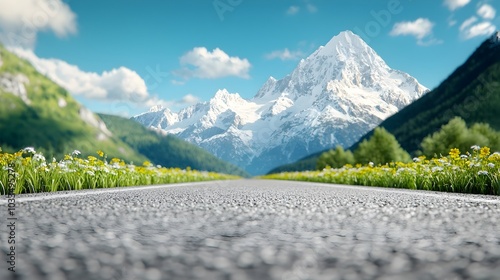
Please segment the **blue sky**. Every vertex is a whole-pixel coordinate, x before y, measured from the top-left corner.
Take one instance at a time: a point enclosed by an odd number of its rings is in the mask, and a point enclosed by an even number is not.
[[[499,1],[487,0],[266,0],[108,0],[104,1],[20,0],[0,0],[0,40],[19,54],[28,59],[39,69],[72,92],[79,101],[94,111],[132,116],[146,110],[152,105],[160,103],[175,110],[196,102],[210,99],[218,89],[225,88],[246,98],[252,98],[268,77],[282,78],[293,70],[299,61],[342,31],[351,30],[359,35],[393,68],[407,72],[429,88],[435,87],[469,56],[485,38],[500,26],[497,11],[500,7]]]

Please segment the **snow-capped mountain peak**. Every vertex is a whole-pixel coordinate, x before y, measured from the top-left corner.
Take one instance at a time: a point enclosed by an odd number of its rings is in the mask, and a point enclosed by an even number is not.
[[[291,73],[280,80],[270,77],[252,99],[248,100],[235,93],[230,93],[224,89],[217,91],[214,97],[208,101],[185,108],[178,113],[173,113],[166,109],[157,108],[133,118],[145,125],[160,128],[167,132],[199,145],[221,158],[245,168],[252,174],[261,174],[279,165],[291,162],[308,155],[338,145],[348,147],[385,119],[427,92],[428,89],[419,84],[417,80],[404,72],[391,69],[377,53],[358,36],[348,30],[334,37],[326,44],[301,61]]]
[[[149,111],[150,112],[156,112],[163,111],[165,108],[160,104],[158,105],[152,106]]]

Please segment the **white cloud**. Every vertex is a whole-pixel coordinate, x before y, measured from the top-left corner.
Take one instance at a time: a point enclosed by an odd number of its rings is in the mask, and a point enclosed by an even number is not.
[[[185,79],[193,78],[214,79],[231,76],[246,78],[250,78],[249,72],[251,65],[247,59],[241,59],[238,57],[231,57],[219,48],[214,49],[212,52],[203,47],[197,47],[187,53],[180,58],[181,69],[173,72],[175,74],[184,78]]]
[[[36,56],[33,51],[19,48],[13,48],[12,51],[19,56],[30,61],[37,70],[51,79],[58,84],[66,89],[75,96],[80,96],[86,99],[105,101],[122,101],[147,106],[154,103],[158,104],[161,100],[150,95],[145,82],[136,72],[124,67],[115,68],[109,71],[105,71],[101,74],[83,71],[76,66],[61,60],[55,59],[44,59]]]
[[[184,104],[194,104],[199,102],[200,101],[199,98],[191,94],[187,94],[181,99],[179,103]]]
[[[481,36],[488,36],[492,35],[495,31],[496,30],[496,26],[491,23],[486,21],[487,22],[482,22],[474,25],[470,25],[463,28],[463,30],[461,26],[461,34],[462,38],[466,39],[466,40]],[[464,25],[463,23],[462,26]]]
[[[455,10],[463,7],[470,3],[471,0],[444,0],[444,5],[447,6],[449,10],[453,11]]]
[[[491,5],[487,4],[482,4],[477,11],[477,14],[484,19],[489,20],[494,19],[496,15],[496,11]]]
[[[275,59],[279,59],[284,61],[287,60],[296,60],[302,58],[305,54],[301,51],[291,51],[287,48],[283,49],[285,50],[277,50],[272,52],[268,54],[266,54],[266,58],[270,60]]]
[[[416,38],[419,45],[425,45],[425,46],[442,43],[440,42],[442,41],[432,38],[432,33],[434,25],[435,24],[428,19],[424,18],[419,18],[412,22],[410,21],[406,22],[402,22],[396,23],[390,33],[391,36],[412,36]],[[428,41],[424,41],[425,38]]]
[[[314,13],[318,11],[316,10],[318,10],[316,6],[312,4],[307,4],[306,9],[307,7],[307,9],[310,13]]]
[[[429,20],[424,18],[420,18],[412,22],[400,22],[395,24],[390,34],[394,36],[408,35],[416,37],[418,39],[422,39],[427,36],[431,34],[434,24]]]
[[[462,23],[459,29],[461,31],[463,31],[472,25],[479,20],[478,19],[478,18],[474,16],[466,20]]]
[[[63,37],[77,32],[76,16],[69,6],[61,0],[0,0],[0,40],[6,45],[16,47],[33,48],[36,41],[38,32],[47,31],[53,32],[59,37]]]
[[[296,6],[291,6],[287,9],[286,14],[290,15],[294,15],[296,14],[300,11],[300,7]]]

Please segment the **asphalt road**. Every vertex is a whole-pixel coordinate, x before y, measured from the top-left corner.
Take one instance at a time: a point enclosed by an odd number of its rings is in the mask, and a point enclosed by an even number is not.
[[[278,181],[241,180],[235,181],[203,183],[17,196],[16,200],[15,247],[15,273],[8,271],[7,255],[10,251],[6,198],[0,199],[0,210],[2,221],[0,246],[3,257],[0,267],[0,279],[123,279],[127,280],[148,279],[360,279],[500,279],[500,198],[491,196],[459,195],[454,194]]]

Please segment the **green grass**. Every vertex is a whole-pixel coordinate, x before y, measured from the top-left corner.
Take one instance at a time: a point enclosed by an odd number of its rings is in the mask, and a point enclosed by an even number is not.
[[[326,168],[321,171],[288,172],[268,175],[261,177],[266,179],[291,180],[328,183],[396,188],[461,193],[468,193],[492,195],[500,195],[500,153],[490,154],[489,148],[473,146],[472,152],[461,155],[459,149],[452,149],[447,157],[427,159],[423,156],[415,159],[410,163],[393,163],[375,166],[371,165],[359,165],[355,166],[347,165],[339,169]]]
[[[144,162],[142,166],[128,164],[117,158],[108,159],[107,155],[99,151],[97,157],[91,156],[83,158],[77,150],[60,161],[52,160],[46,160],[44,156],[29,148],[27,148],[15,153],[0,153],[0,193],[4,195],[10,193],[9,178],[9,173],[15,174],[14,194],[28,193],[51,192],[69,190],[74,190],[121,187],[128,186],[137,186],[214,180],[235,179],[240,177],[210,172],[202,172],[189,169],[169,168],[154,166],[149,162]]]

